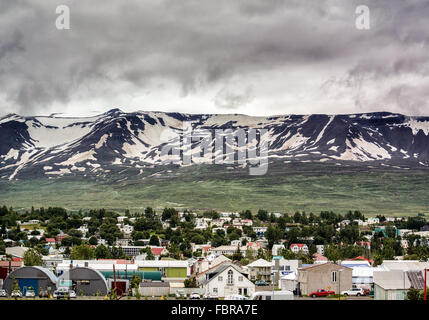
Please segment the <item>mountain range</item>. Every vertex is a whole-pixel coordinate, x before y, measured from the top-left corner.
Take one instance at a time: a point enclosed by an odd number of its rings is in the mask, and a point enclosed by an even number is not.
[[[269,161],[286,163],[307,162],[330,163],[341,165],[348,163],[360,163],[372,166],[388,166],[400,168],[418,167],[429,168],[429,117],[418,117],[384,112],[346,115],[285,115],[262,117],[257,117],[235,114],[189,114],[139,111],[128,113],[114,109],[94,117],[22,116],[13,113],[0,118],[0,180],[19,180],[37,177],[95,176],[117,172],[129,168],[138,168],[141,174],[145,169],[164,165],[161,149],[172,139],[184,138],[184,124],[191,123],[193,130],[205,130],[211,132],[221,129],[266,129],[269,149]],[[198,141],[191,144],[191,153],[200,153],[200,144]],[[217,155],[213,152],[210,156],[213,160]],[[229,165],[228,169],[234,169],[235,165]]]

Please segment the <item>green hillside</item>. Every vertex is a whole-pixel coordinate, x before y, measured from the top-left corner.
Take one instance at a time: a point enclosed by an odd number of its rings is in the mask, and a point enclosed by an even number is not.
[[[129,209],[133,211],[149,206],[158,207],[170,206],[197,209],[240,210],[247,209],[256,210],[260,208],[275,212],[294,212],[298,210],[317,213],[323,210],[331,210],[341,213],[350,210],[359,210],[367,215],[415,215],[420,212],[429,212],[429,170],[414,169],[406,170],[352,166],[337,166],[329,164],[292,164],[276,163],[270,165],[268,173],[263,176],[249,176],[247,168],[231,170],[220,166],[195,166],[177,169],[178,168],[147,169],[142,175],[138,175],[138,170],[129,170],[118,175],[94,178],[76,178],[40,179],[28,181],[0,182],[0,203],[17,209],[44,206],[62,206],[72,210],[95,208],[106,208],[118,210]]]

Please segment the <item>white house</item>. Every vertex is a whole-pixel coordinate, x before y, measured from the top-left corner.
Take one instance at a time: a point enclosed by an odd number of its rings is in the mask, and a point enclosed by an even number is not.
[[[123,223],[124,220],[128,218],[125,216],[119,216],[118,215],[117,220],[119,223]]]
[[[195,225],[195,229],[206,229],[208,228],[208,224],[205,220],[201,218],[197,218],[195,222],[196,226]]]
[[[324,245],[316,245],[317,253],[321,254],[319,255],[324,255]]]
[[[292,244],[291,243],[290,248],[293,253],[299,253],[297,252],[302,251],[303,253],[307,253],[309,252],[308,247],[306,244]]]
[[[206,294],[210,294],[215,295],[222,298],[229,295],[238,294],[248,296],[252,295],[255,291],[255,287],[254,283],[249,280],[246,275],[240,271],[238,267],[232,264],[223,264],[217,268],[212,271],[206,274],[206,279],[203,283],[202,286]]]
[[[302,267],[302,263],[301,260],[295,260],[297,259],[290,260],[282,258],[278,260],[280,276],[281,277],[291,273],[295,273],[296,275],[298,268]],[[273,259],[271,263],[272,263],[272,269],[275,273],[276,272],[276,268],[275,264],[276,260]]]
[[[225,221],[221,219],[216,219],[211,221],[211,226],[214,227],[222,227]]]
[[[84,238],[85,236],[86,238],[86,235],[88,232],[89,231],[88,226],[87,224],[83,224],[85,225],[80,226],[77,230],[81,232]]]
[[[125,236],[130,236],[134,230],[134,227],[130,225],[126,224],[127,225],[123,225],[120,229],[121,232],[124,233]]]
[[[379,224],[379,218],[371,217],[372,218],[368,218],[367,221],[368,224]]]
[[[272,248],[272,255],[275,256],[279,255],[280,251],[280,250],[284,250],[285,248],[286,247],[282,244],[274,244]]]

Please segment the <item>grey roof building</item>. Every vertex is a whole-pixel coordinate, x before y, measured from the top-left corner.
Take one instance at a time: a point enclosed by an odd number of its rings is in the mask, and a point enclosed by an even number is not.
[[[109,292],[107,282],[104,276],[97,270],[87,267],[76,267],[66,271],[58,278],[58,287],[66,286],[71,288],[75,291],[77,295],[83,295],[87,296],[100,294],[101,295],[105,295]]]
[[[13,291],[15,280],[20,290],[24,295],[27,290],[31,288],[38,294],[40,288],[51,292],[55,291],[56,287],[57,278],[52,271],[42,267],[38,266],[25,266],[15,270],[8,275],[4,282],[3,287],[9,294]]]

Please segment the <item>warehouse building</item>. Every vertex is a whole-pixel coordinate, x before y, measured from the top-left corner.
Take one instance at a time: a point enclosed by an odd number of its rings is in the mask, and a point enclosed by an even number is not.
[[[178,280],[182,280],[190,276],[190,270],[189,265],[187,261],[173,260],[136,260],[135,263],[138,267],[138,270],[141,271],[148,272],[146,271],[160,272],[163,280],[172,280],[176,279]]]
[[[20,290],[24,295],[28,289],[32,288],[37,295],[40,289],[46,290],[52,293],[56,289],[57,277],[49,270],[45,268],[38,266],[25,266],[15,270],[8,275],[4,282],[3,288],[10,294],[13,290],[15,280]]]
[[[85,267],[76,267],[66,271],[58,278],[58,287],[68,287],[74,290],[77,295],[93,296],[94,295],[106,295],[109,291],[107,282],[105,278],[102,273],[97,270],[91,268]]]

